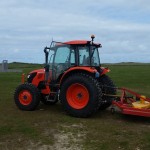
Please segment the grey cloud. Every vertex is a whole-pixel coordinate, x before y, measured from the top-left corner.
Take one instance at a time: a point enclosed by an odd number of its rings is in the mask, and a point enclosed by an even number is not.
[[[142,52],[145,56],[149,54],[150,24],[146,17],[149,17],[150,11],[149,7],[150,1],[146,0],[137,0],[133,1],[125,0],[114,0],[110,1],[106,0],[105,1],[99,0],[75,0],[77,1],[63,0],[64,1],[58,0],[53,1],[45,0],[8,0],[10,1],[1,0],[0,5],[0,61],[6,56],[11,60],[12,61],[18,60],[27,61],[41,61],[43,47],[49,44],[52,38],[59,41],[64,41],[76,39],[89,39],[90,34],[96,34],[96,42],[101,42],[103,46],[103,49],[101,49],[101,54],[108,55],[112,58],[112,61],[116,60],[121,61],[119,55],[126,53],[128,55],[135,53],[139,51],[138,55]],[[104,61],[111,61],[111,59],[104,59]],[[114,53],[118,55],[111,57]],[[5,51],[10,51],[6,55]],[[130,57],[126,57],[128,62]],[[35,55],[36,55],[38,59],[35,59]],[[30,58],[28,60],[29,54],[30,54]],[[146,58],[148,62],[150,59]],[[116,59],[117,56],[120,59]],[[32,55],[29,53],[34,53]]]

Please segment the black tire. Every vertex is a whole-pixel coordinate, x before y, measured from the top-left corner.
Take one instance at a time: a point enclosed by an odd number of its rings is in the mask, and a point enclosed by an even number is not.
[[[88,117],[95,113],[98,109],[100,105],[101,101],[101,98],[102,94],[100,86],[97,80],[96,80],[90,76],[86,74],[78,73],[76,73],[66,79],[62,84],[60,91],[60,100],[66,112],[70,115],[76,117],[84,117],[82,118]],[[80,89],[82,92],[76,95],[74,96],[78,98],[72,98],[67,99],[68,93],[66,92],[72,89],[69,88],[75,86],[73,85],[78,85],[84,88],[86,89],[84,90],[88,93],[87,95]],[[77,108],[69,104],[69,100],[71,102],[75,101],[74,99],[82,100],[82,98],[87,97],[88,94],[88,101],[86,105],[81,108]],[[69,93],[72,95],[74,92],[75,94],[75,90],[71,90],[73,91]]]
[[[116,87],[112,80],[106,75],[104,75],[99,78],[99,82],[101,86],[102,90],[102,93],[107,94],[114,95],[116,94],[116,90],[115,87]],[[102,102],[99,108],[99,110],[104,110],[109,107],[112,103],[112,102],[114,99],[113,97],[109,97],[104,95],[102,97]]]
[[[35,110],[38,105],[39,105],[40,99],[40,93],[38,89],[33,84],[29,83],[24,83],[26,84],[22,84],[17,87],[14,94],[14,99],[15,103],[19,109],[29,111]]]
[[[41,102],[46,105],[53,105],[57,103],[58,101],[58,95],[55,99],[55,96],[52,96],[41,94]],[[48,100],[47,97],[47,96],[49,96]]]

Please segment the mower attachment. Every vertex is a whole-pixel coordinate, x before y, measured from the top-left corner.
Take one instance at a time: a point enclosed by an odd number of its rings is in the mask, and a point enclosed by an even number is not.
[[[115,100],[112,101],[112,105],[116,106],[120,109],[122,114],[134,115],[139,116],[150,117],[150,98],[146,98],[145,96],[138,94],[128,89],[124,88],[117,88],[118,91],[121,91],[121,96],[116,95],[112,96],[115,97]]]

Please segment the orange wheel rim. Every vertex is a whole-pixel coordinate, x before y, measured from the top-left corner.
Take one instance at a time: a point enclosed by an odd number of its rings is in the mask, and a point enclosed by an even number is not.
[[[81,109],[85,107],[88,103],[89,99],[89,93],[87,89],[84,85],[76,83],[74,84],[73,84],[68,88],[67,93],[67,101],[71,107],[77,109]]]
[[[19,100],[22,105],[29,105],[32,101],[32,96],[30,92],[26,90],[22,90],[19,94]]]

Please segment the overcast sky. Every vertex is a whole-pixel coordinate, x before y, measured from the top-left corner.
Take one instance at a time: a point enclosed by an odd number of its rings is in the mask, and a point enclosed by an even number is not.
[[[52,38],[56,41],[62,41],[62,42],[70,40],[82,39],[89,40],[92,33],[96,36],[95,41],[101,43],[103,47],[100,50],[101,63],[128,62],[150,62],[150,0],[73,0],[9,0],[0,0],[0,62],[4,59],[6,59],[10,62],[21,62],[44,63],[44,57],[43,48],[50,45]]]

